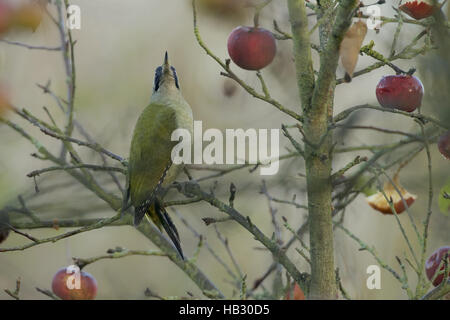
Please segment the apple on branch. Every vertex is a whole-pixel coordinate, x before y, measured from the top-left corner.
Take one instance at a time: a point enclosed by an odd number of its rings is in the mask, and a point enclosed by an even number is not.
[[[422,83],[417,77],[407,74],[402,74],[398,75],[391,75],[383,77],[379,82],[376,88],[376,97],[381,105],[386,108],[394,108],[403,111],[412,112],[421,106],[424,90]]]
[[[443,260],[447,255],[447,259],[449,259],[450,253],[450,246],[444,246],[437,249],[426,261],[425,268],[427,277],[433,284],[436,287],[440,285],[444,278],[445,264]],[[441,267],[438,271],[439,266]],[[438,272],[441,274],[436,274]]]
[[[52,290],[55,295],[64,300],[93,300],[97,293],[97,282],[93,276],[87,272],[81,271],[77,268],[71,271],[70,268],[61,268],[54,276],[52,282]]]
[[[240,67],[247,70],[261,70],[272,62],[276,53],[276,42],[272,33],[264,28],[240,26],[234,29],[229,36],[228,41],[228,52],[233,62]]]

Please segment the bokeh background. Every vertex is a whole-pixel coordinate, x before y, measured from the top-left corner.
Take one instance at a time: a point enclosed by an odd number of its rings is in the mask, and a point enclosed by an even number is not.
[[[166,49],[180,79],[183,95],[192,107],[195,120],[202,120],[204,128],[280,128],[282,123],[291,124],[291,120],[269,105],[253,98],[230,80],[219,75],[220,67],[204,53],[194,38],[191,1],[121,0],[71,1],[81,7],[81,29],[73,31],[76,47],[77,90],[76,97],[76,118],[98,142],[115,153],[127,157],[133,127],[139,114],[148,103],[152,90],[154,69],[161,63]],[[35,151],[30,144],[6,126],[0,126],[0,206],[15,204],[17,195],[22,194],[29,198],[28,205],[43,218],[98,217],[110,216],[114,213],[98,199],[62,172],[39,176],[37,182],[43,194],[35,197],[33,180],[26,177],[27,172],[50,165],[29,155]],[[151,249],[155,246],[132,227],[106,227],[51,244],[40,245],[27,250],[0,254],[0,299],[10,299],[3,289],[14,289],[17,276],[22,278],[21,297],[28,299],[48,299],[34,288],[50,289],[53,275],[60,268],[72,263],[71,257],[89,257],[103,254],[107,249],[119,246],[131,249]],[[100,261],[85,268],[97,279],[99,286],[98,299],[145,299],[144,290],[148,288],[162,296],[185,296],[188,291],[201,298],[199,290],[178,268],[165,258],[134,256],[121,259]],[[51,88],[60,96],[66,95],[61,53],[27,49],[0,43],[0,81],[9,85],[14,106],[26,108],[36,115],[46,118],[42,106],[47,106],[59,123],[64,123],[64,117],[52,99],[36,86],[51,80]],[[345,287],[354,299],[403,299],[407,297],[392,276],[382,270],[382,290],[369,290],[366,286],[366,268],[375,262],[368,252],[358,251],[358,245],[337,229],[335,236],[336,259]],[[407,249],[394,218],[380,214],[369,207],[362,195],[346,211],[345,225],[366,242],[376,247],[382,258],[397,269],[395,256],[403,256]],[[409,61],[404,60],[396,62],[403,70],[415,66],[427,92],[421,112],[449,122],[449,56],[434,54]],[[237,186],[236,207],[268,235],[274,232],[266,199],[260,192],[262,177],[245,169],[219,179],[216,194],[226,199],[230,181]],[[249,286],[264,273],[272,262],[272,257],[239,225],[231,221],[218,224],[219,231],[226,237],[243,273],[247,274]],[[204,40],[213,52],[223,59],[228,58],[226,46],[227,36],[237,25],[252,25],[252,9],[216,12],[203,8],[199,13],[199,27]],[[293,64],[291,41],[278,41],[278,53],[273,63],[262,71],[273,97],[294,110],[300,109]],[[394,73],[390,68],[384,67],[355,79],[352,83],[337,86],[335,102],[335,113],[355,105],[368,103],[377,105],[375,87],[381,76]],[[436,145],[431,145],[435,195],[428,253],[450,242],[449,219],[438,212],[436,195],[441,186],[450,178],[449,163],[437,151]],[[305,181],[296,174],[304,172],[303,159],[282,161],[279,174],[266,178],[270,195],[289,200],[296,193],[298,202],[305,203]],[[402,171],[402,184],[419,198],[410,210],[416,221],[421,222],[425,217],[428,193],[426,156],[423,152]],[[203,234],[211,247],[232,266],[231,261],[212,226],[207,227],[200,219],[204,217],[223,217],[213,207],[203,203],[176,208],[199,233]],[[420,129],[413,121],[396,115],[366,110],[359,112],[356,119],[360,124],[416,132]],[[49,20],[44,20],[36,32],[11,32],[7,39],[34,45],[58,46],[58,32]],[[198,258],[198,266],[231,298],[234,290],[222,266],[203,248]],[[351,130],[338,144],[348,146],[386,143],[402,138],[381,133]],[[262,12],[261,25],[273,31],[272,20],[276,19],[283,30],[290,31],[285,1],[276,0]],[[378,51],[388,54],[396,24],[386,24],[378,34],[370,29],[364,43],[374,40]],[[295,229],[305,220],[306,211],[282,204],[274,204],[280,224],[283,215]],[[175,215],[174,220],[180,232],[185,253],[190,257],[195,250],[198,241]],[[60,143],[48,138],[12,114],[10,118],[29,130],[53,151],[59,150]],[[407,25],[403,29],[397,46],[404,47],[420,31],[419,27]],[[333,167],[338,170],[358,154],[370,156],[368,152],[338,154]],[[254,72],[247,72],[232,66],[233,70],[251,85],[260,88]],[[25,244],[29,240],[12,233],[2,247],[12,247]],[[289,254],[302,271],[309,268],[293,245]],[[29,231],[36,238],[53,236],[63,231],[41,229]],[[87,163],[101,162],[88,150],[78,148]],[[97,179],[110,189],[117,191],[106,174],[96,173]],[[360,57],[357,70],[374,62],[372,58]],[[414,236],[405,214],[400,217],[412,240]],[[382,15],[393,16],[391,5],[382,5]],[[281,136],[282,155],[290,144]],[[289,239],[292,235],[283,228],[283,240]],[[269,278],[263,285],[270,290],[273,278]],[[344,69],[338,68],[338,77],[343,77]],[[319,59],[314,52],[315,67]],[[419,248],[417,241],[412,241],[415,248]],[[311,26],[316,22],[312,16]]]

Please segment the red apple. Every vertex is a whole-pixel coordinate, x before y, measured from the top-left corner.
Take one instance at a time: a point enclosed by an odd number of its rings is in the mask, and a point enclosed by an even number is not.
[[[305,296],[302,290],[298,284],[296,283],[295,282],[293,289],[290,290],[286,293],[285,300],[306,300]],[[291,294],[292,292],[292,296],[291,298]]]
[[[433,14],[434,8],[432,4],[427,1],[420,0],[418,1],[414,0],[416,1],[408,1],[399,7],[399,9],[415,19],[419,20],[425,18],[429,17]]]
[[[448,131],[445,133],[439,138],[438,143],[438,148],[441,154],[448,159],[450,159],[450,131]]]
[[[424,91],[423,85],[419,79],[413,76],[407,75],[389,75],[391,76],[386,76],[381,79],[376,88],[376,95],[379,102],[384,108],[393,108],[408,112],[412,112],[419,107],[420,107]]]
[[[230,56],[234,63],[235,63],[240,67],[247,70],[259,70],[270,64],[274,59],[276,52],[276,42],[272,33],[264,28],[240,26],[234,29],[229,36],[228,41],[228,51]]]
[[[12,21],[12,10],[9,4],[3,0],[0,0],[0,35],[7,32],[9,29],[11,25]]]
[[[444,246],[437,249],[426,261],[425,267],[427,276],[430,281],[432,280],[441,262],[445,256],[447,252],[450,258],[450,246]],[[433,286],[438,286],[442,282],[444,278],[444,274],[443,273],[439,275],[438,275],[433,282]],[[443,271],[444,270],[444,266],[442,263],[442,266],[439,271]]]
[[[94,277],[90,274],[86,272],[78,270],[78,274],[72,270],[68,270],[68,268],[61,268],[54,276],[52,282],[52,290],[55,295],[64,300],[93,300],[97,293],[97,283]],[[77,281],[77,277],[79,277],[79,281]]]

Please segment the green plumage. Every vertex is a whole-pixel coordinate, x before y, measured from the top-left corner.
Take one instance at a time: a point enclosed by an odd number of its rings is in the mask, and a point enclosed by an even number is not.
[[[192,137],[193,121],[191,108],[182,96],[178,86],[178,81],[175,70],[170,67],[166,58],[164,65],[157,69],[155,77],[155,86],[149,105],[144,109],[137,122],[135,127],[131,144],[129,159],[129,192],[132,204],[135,208],[135,225],[139,224],[145,214],[160,228],[163,226],[182,256],[177,230],[162,205],[160,187],[170,185],[182,169],[182,165],[173,165],[171,159],[172,149],[179,141],[171,141],[171,135],[174,130],[182,128],[188,130]]]
[[[143,112],[139,118],[135,127],[131,147],[129,164],[130,166],[130,193],[133,205],[138,205],[148,199],[161,178],[165,168],[171,163],[171,151],[176,142],[170,141],[171,132],[177,128],[175,109],[159,104],[151,103]]]

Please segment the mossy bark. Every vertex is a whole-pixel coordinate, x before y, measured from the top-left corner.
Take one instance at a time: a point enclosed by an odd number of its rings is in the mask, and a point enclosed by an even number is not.
[[[315,82],[312,66],[310,43],[305,2],[301,0],[288,0],[288,6],[294,44],[294,56],[296,64],[297,78],[304,119],[303,126],[307,143],[305,143],[305,154],[310,235],[311,277],[309,292],[309,299],[335,299],[337,295],[334,261],[334,253],[332,219],[332,183],[331,179],[332,159],[332,147],[333,141],[332,134],[328,132],[328,125],[332,119],[335,82],[339,55],[339,47],[344,34],[351,22],[352,13],[357,5],[357,0],[347,0],[341,1],[335,15],[333,14],[319,26],[320,44],[320,68],[318,76]],[[334,2],[330,0],[322,0],[317,10],[318,20],[326,11],[330,9]]]

